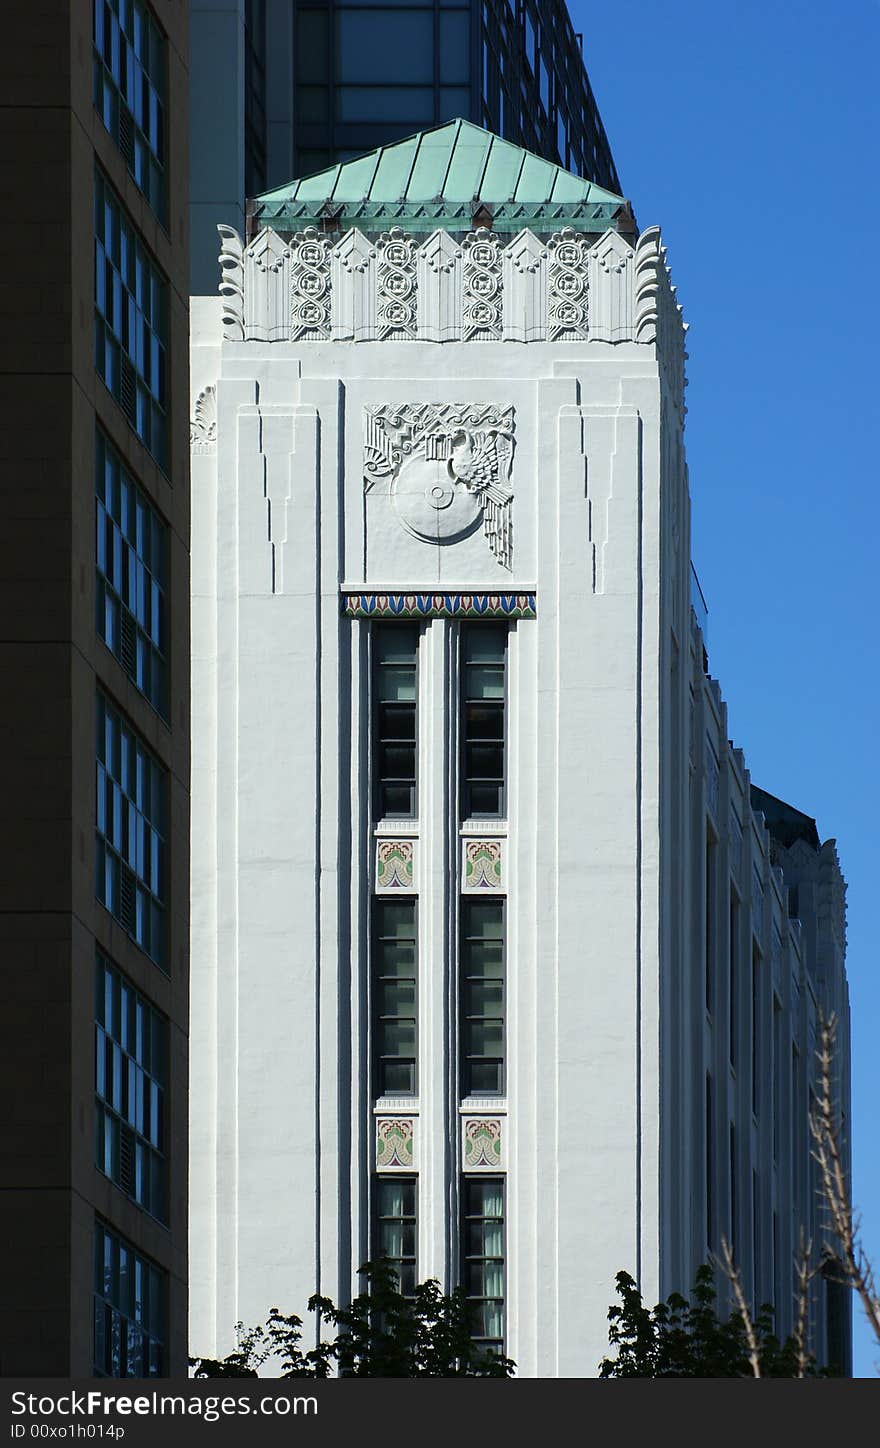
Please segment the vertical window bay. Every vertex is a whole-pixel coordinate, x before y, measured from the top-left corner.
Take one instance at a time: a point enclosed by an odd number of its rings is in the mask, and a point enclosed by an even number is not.
[[[462,1186],[462,1261],[465,1292],[473,1314],[472,1332],[474,1340],[481,1348],[501,1354],[504,1350],[505,1314],[505,1250],[504,1177],[476,1177],[464,1176]]]
[[[417,758],[418,626],[391,623],[375,625],[373,637],[373,679],[374,685],[373,744],[374,818],[415,818],[417,811]]]
[[[505,1040],[505,968],[504,899],[464,899],[461,908],[460,973],[461,1068],[461,1095],[501,1094],[504,1090]]]
[[[506,810],[505,787],[505,725],[507,624],[469,623],[462,628],[460,663],[461,729],[461,818],[502,818]]]
[[[373,903],[374,1077],[375,1095],[415,1094],[417,1087],[417,1047],[418,1027],[417,1004],[417,932],[415,899],[390,899],[376,897]]]

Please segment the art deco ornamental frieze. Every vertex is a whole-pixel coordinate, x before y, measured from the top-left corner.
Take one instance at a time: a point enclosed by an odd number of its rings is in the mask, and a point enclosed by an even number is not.
[[[541,342],[633,342],[655,345],[678,406],[683,406],[685,330],[657,227],[644,230],[633,247],[618,231],[608,230],[592,243],[573,227],[563,226],[545,238],[526,228],[510,239],[481,226],[459,238],[440,228],[423,240],[396,226],[374,240],[353,227],[336,240],[313,227],[289,237],[267,228],[245,245],[235,229],[221,224],[220,277],[224,334],[226,341],[300,342]]]

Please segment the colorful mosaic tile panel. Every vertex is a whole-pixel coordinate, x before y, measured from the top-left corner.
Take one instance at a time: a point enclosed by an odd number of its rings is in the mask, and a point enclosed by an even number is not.
[[[430,617],[515,619],[536,617],[536,595],[532,593],[380,593],[364,592],[343,595],[342,604],[345,615],[352,618],[426,618]]]
[[[381,839],[377,841],[376,866],[376,890],[380,892],[391,891],[412,891],[414,887],[414,845],[413,840]]]
[[[502,1122],[501,1118],[478,1117],[466,1118],[462,1121],[463,1151],[463,1167],[465,1171],[490,1170],[499,1170],[503,1167],[502,1150]]]
[[[464,840],[464,890],[470,891],[503,890],[503,847],[501,841],[479,838]]]
[[[414,1121],[410,1118],[378,1117],[376,1123],[376,1162],[377,1170],[412,1169],[414,1164]]]

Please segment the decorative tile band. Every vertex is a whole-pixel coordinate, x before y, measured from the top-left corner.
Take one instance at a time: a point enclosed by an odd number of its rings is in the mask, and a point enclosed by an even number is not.
[[[463,889],[468,892],[495,891],[504,889],[503,870],[503,845],[501,840],[477,838],[463,840]]]
[[[415,847],[413,840],[403,839],[378,839],[376,846],[376,858],[375,887],[377,892],[413,892],[415,887],[414,874]]]
[[[462,1119],[462,1162],[464,1171],[491,1170],[500,1170],[503,1166],[502,1143],[502,1120],[497,1117],[467,1117]]]
[[[414,1165],[414,1123],[412,1118],[381,1117],[376,1120],[376,1166],[378,1170],[411,1170]]]
[[[520,619],[536,617],[536,595],[532,593],[384,593],[360,592],[343,595],[343,613],[350,618],[427,618],[431,617]]]

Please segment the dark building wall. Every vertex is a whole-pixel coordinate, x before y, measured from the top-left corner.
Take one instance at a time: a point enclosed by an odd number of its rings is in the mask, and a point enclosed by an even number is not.
[[[458,116],[483,126],[618,193],[619,181],[564,0],[411,0],[405,4],[355,4],[340,0],[285,0],[292,9],[292,56],[270,42],[264,49],[269,94],[265,184],[268,188]],[[269,0],[268,22],[271,26],[282,6]],[[250,30],[252,45],[260,43],[255,12]]]
[[[244,198],[460,116],[622,195],[621,187],[565,0],[287,0],[192,0],[192,290],[195,295],[215,292],[218,278],[216,224],[222,222],[244,230]]]
[[[5,15],[0,74],[1,175],[7,220],[0,237],[3,285],[0,291],[0,506],[0,665],[4,686],[0,853],[0,954],[3,1000],[0,1016],[0,1077],[8,1104],[0,1176],[0,1232],[6,1257],[0,1279],[0,1374],[89,1375],[92,1369],[94,1227],[96,1214],[168,1276],[165,1371],[186,1372],[186,1062],[188,947],[189,611],[187,112],[187,7],[183,0],[154,0],[151,10],[166,40],[167,225],[160,224],[93,103],[92,1],[40,0]],[[170,1178],[168,1226],[160,1225],[95,1166],[95,976],[96,948],[169,1019],[171,1054],[165,1123]],[[164,885],[168,923],[167,975],[155,965],[96,899],[96,695],[99,687],[168,771],[169,839]],[[112,443],[131,477],[168,526],[167,633],[170,677],[168,721],[162,720],[96,632],[96,422]],[[168,283],[168,462],[159,467],[95,371],[95,165],[115,189],[122,210]]]

